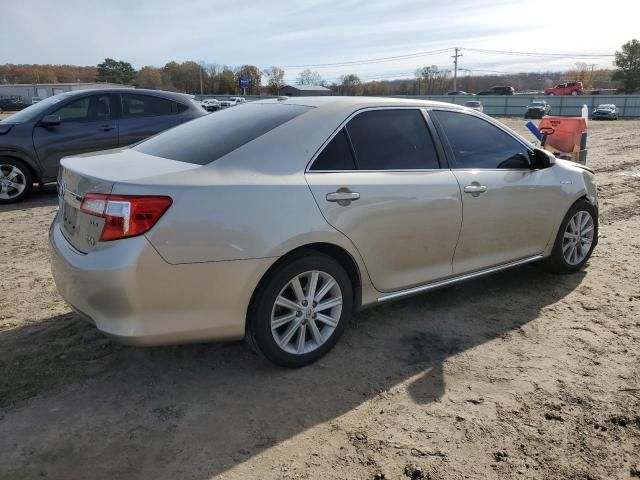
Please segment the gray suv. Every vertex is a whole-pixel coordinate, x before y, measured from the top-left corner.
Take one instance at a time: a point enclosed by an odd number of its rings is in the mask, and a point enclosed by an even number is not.
[[[169,128],[206,114],[203,109],[188,96],[183,94],[123,88],[119,89],[100,89],[69,92],[47,98],[11,116],[0,123],[0,204],[19,201],[29,194],[35,181],[40,184],[55,181],[60,160],[64,156],[114,148],[132,144]]]

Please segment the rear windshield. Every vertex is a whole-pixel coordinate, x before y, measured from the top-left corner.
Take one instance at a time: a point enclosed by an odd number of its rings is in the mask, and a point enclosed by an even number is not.
[[[155,136],[132,147],[134,150],[147,154],[174,160],[202,165],[210,163],[283,124],[308,111],[311,107],[295,105],[269,104],[245,104],[229,108],[186,123]]]

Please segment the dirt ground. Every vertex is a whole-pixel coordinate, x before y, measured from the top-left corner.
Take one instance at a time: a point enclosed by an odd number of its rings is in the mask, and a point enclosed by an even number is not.
[[[362,312],[331,354],[314,366],[294,371],[276,368],[255,357],[242,342],[142,349],[117,346],[70,312],[55,290],[48,265],[47,230],[55,210],[55,189],[49,188],[22,204],[0,208],[0,479],[106,479],[404,479],[628,479],[640,476],[640,120],[590,124],[589,163],[597,172],[601,202],[601,241],[583,274],[556,277],[533,265]],[[522,119],[504,121],[523,132]]]

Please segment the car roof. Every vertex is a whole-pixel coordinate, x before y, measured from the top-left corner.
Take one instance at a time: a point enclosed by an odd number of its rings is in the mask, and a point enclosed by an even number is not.
[[[281,97],[251,102],[253,104],[269,104],[278,103],[319,108],[330,105],[334,106],[338,105],[346,109],[350,108],[357,109],[380,107],[408,107],[410,106],[428,108],[441,107],[456,109],[462,109],[462,107],[452,103],[435,101],[390,97],[340,96],[306,96],[304,97]]]
[[[141,89],[135,88],[119,88],[100,88],[75,90],[58,94],[58,96],[68,98],[85,95],[92,94],[118,93],[141,94],[153,95],[178,101],[183,101],[191,99],[193,97],[187,94],[174,92],[170,92],[162,90]]]

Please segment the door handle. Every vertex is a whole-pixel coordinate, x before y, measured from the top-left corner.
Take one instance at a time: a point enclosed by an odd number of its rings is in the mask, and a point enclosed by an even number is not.
[[[487,187],[479,184],[475,182],[470,185],[464,187],[464,191],[465,193],[469,193],[473,196],[478,196],[482,193],[486,192],[487,191]]]
[[[345,206],[349,205],[352,201],[360,199],[360,194],[357,192],[353,192],[346,190],[342,191],[338,191],[329,193],[326,194],[326,200],[330,202],[337,202],[340,206]]]
[[[113,130],[117,127],[109,125],[105,125],[100,127],[99,126],[99,130],[105,132]]]

